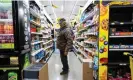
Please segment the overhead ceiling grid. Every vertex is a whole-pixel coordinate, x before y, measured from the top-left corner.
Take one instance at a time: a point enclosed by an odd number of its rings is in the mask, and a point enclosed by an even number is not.
[[[44,6],[46,11],[49,15],[55,24],[57,18],[64,18],[68,21],[69,21],[75,18],[75,17],[78,13],[79,9],[84,6],[87,2],[87,0],[40,0],[41,4]]]

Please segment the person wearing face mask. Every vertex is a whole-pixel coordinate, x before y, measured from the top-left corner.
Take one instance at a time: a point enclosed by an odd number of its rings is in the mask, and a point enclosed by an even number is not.
[[[69,69],[67,56],[69,51],[72,47],[73,43],[73,39],[72,32],[69,26],[64,18],[61,18],[59,21],[60,28],[57,39],[57,47],[60,51],[60,56],[63,67],[62,69],[64,70],[60,73],[61,75],[66,74],[69,72]]]

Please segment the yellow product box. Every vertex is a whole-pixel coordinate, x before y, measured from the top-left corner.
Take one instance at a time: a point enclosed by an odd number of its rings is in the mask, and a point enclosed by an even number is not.
[[[10,64],[16,64],[17,66],[18,62],[18,57],[10,57]]]
[[[14,48],[14,43],[11,43],[11,45],[12,47],[10,48]]]
[[[3,46],[0,48],[4,49],[7,49],[12,48],[12,43],[5,43],[1,44]]]

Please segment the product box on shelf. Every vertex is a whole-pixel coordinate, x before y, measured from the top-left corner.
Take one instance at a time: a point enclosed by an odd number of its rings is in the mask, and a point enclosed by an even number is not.
[[[37,31],[36,28],[31,27],[31,29],[30,27],[31,32],[36,32]]]
[[[120,49],[129,49],[131,47],[128,45],[120,45]]]
[[[10,64],[13,65],[18,65],[19,64],[18,57],[10,57]]]
[[[34,46],[34,50],[39,50],[40,49],[40,45],[39,44],[35,44]]]
[[[44,57],[44,50],[40,51],[37,55],[36,53],[35,58],[36,60],[41,59]]]
[[[14,48],[14,36],[12,35],[0,35],[0,49],[10,49]]]
[[[2,75],[0,75],[0,80],[18,80],[18,74],[17,70],[8,70],[4,71],[0,71]]]

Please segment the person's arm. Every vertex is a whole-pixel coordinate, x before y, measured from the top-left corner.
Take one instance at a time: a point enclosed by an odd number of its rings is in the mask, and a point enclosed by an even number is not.
[[[65,50],[65,54],[66,56],[70,48],[72,48],[73,42],[73,38],[70,30],[66,30],[65,35],[65,39],[66,37],[67,42]]]

